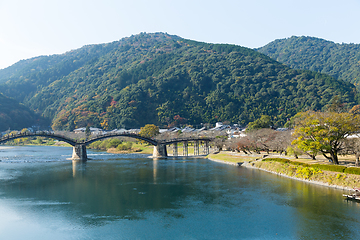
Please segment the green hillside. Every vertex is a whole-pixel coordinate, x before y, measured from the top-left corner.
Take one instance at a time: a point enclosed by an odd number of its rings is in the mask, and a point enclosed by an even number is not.
[[[265,114],[272,116],[275,123],[280,126],[298,111],[306,109],[318,110],[326,107],[334,96],[338,96],[351,107],[356,101],[356,90],[352,85],[323,74],[301,70],[295,70],[283,65],[256,51],[235,45],[201,43],[162,33],[147,34],[143,33],[113,43],[88,46],[66,54],[44,57],[41,62],[54,61],[48,68],[41,68],[33,61],[36,66],[17,69],[24,74],[5,73],[12,78],[4,81],[0,88],[6,95],[14,96],[31,108],[53,120],[53,129],[71,129],[88,125],[112,129],[123,127],[131,128],[153,123],[162,126],[184,123],[188,124],[211,123],[223,121],[245,124]],[[89,54],[78,55],[77,51]],[[64,66],[62,72],[58,66]]]
[[[312,37],[296,37],[294,36],[290,38],[276,40],[256,50],[267,55],[272,58],[293,68],[310,70],[328,74],[338,79],[342,79],[359,87],[360,79],[360,44],[339,44],[321,39]]]
[[[0,93],[0,131],[4,131],[10,129],[20,130],[23,128],[29,127],[36,124],[44,124],[43,120],[39,119],[39,116],[36,116],[33,111],[32,111],[27,107],[18,103],[16,100],[7,97]]]

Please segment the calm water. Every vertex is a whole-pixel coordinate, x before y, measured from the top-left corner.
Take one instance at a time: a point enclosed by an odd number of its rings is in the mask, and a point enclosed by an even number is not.
[[[87,151],[92,160],[84,164],[71,162],[65,159],[71,156],[72,148],[32,146],[34,147],[0,148],[0,239],[236,239],[360,239],[360,204],[343,201],[341,191],[309,184],[280,177],[260,171],[240,168],[216,163],[202,159],[162,160],[154,161],[141,154],[118,155]]]

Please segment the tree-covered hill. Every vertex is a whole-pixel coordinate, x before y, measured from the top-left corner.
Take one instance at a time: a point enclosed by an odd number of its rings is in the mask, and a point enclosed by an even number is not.
[[[27,107],[19,103],[15,100],[7,97],[0,93],[0,131],[4,131],[9,129],[13,129],[20,130],[23,128],[29,127],[33,125],[42,124],[44,123],[43,120]]]
[[[85,64],[88,64],[97,61],[99,57],[114,49],[118,45],[114,43],[108,43],[110,44],[88,45],[76,50],[73,50],[63,54],[47,56],[42,56],[20,61],[7,68],[0,70],[0,76],[1,92],[22,102],[26,102],[26,100],[30,98],[38,91],[52,83],[54,81],[63,77],[80,68]]]
[[[272,58],[293,68],[300,69],[305,69],[328,74],[338,79],[342,79],[359,87],[360,81],[360,44],[340,44],[313,37],[296,37],[294,36],[289,38],[276,40],[256,50],[267,55]]]
[[[326,107],[335,95],[350,106],[356,103],[356,91],[353,85],[320,73],[292,69],[254,50],[234,45],[201,43],[162,33],[142,33],[113,43],[88,46],[75,51],[71,57],[66,54],[43,57],[51,66],[47,68],[24,67],[17,69],[24,72],[21,76],[7,72],[7,76],[13,76],[0,86],[1,91],[10,96],[15,96],[26,105],[53,120],[53,129],[71,129],[88,125],[112,129],[123,127],[131,128],[143,126],[149,122],[160,126],[184,123],[190,124],[211,123],[218,121],[228,121],[243,124],[253,121],[263,115],[270,115],[279,127],[300,110],[309,109],[319,110]],[[93,48],[94,58],[89,52]],[[62,56],[62,60],[51,60]],[[75,52],[88,53],[81,55]]]

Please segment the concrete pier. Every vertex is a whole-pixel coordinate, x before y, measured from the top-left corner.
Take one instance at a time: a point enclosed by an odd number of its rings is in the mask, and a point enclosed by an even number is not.
[[[87,157],[86,146],[85,144],[78,144],[74,146],[73,147],[73,152],[71,160],[83,161],[87,161]]]
[[[153,158],[167,158],[168,155],[167,154],[166,144],[161,144],[154,146],[153,154]]]

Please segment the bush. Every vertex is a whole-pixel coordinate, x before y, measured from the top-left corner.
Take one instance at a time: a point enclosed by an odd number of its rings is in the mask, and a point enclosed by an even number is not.
[[[291,161],[291,165],[292,164],[297,166],[310,167],[310,164],[299,162],[295,161]]]
[[[92,143],[89,145],[90,148],[95,149],[99,149],[99,145],[101,144],[101,141],[97,141]]]
[[[318,167],[319,169],[327,171],[340,172],[345,172],[343,171],[347,168],[345,166],[333,165],[328,165],[316,164],[311,165],[314,167]]]
[[[103,150],[107,150],[108,140],[103,140],[105,141],[101,141],[100,146],[99,144],[98,149]]]
[[[132,144],[134,143],[130,142],[124,142],[126,143],[122,143],[118,145],[116,149],[119,151],[124,151],[133,149],[132,148]]]
[[[111,148],[116,148],[120,143],[121,145],[122,141],[116,138],[114,138],[110,140],[109,141],[106,147],[108,148],[106,149]]]
[[[320,173],[322,173],[322,171],[317,168],[309,167],[302,167],[298,168],[296,172],[296,176],[301,178],[308,179],[314,175]]]
[[[290,163],[290,160],[282,158],[265,158],[267,159],[263,159],[263,161],[272,161],[284,163]]]
[[[355,174],[360,175],[360,168],[353,167],[349,167],[345,169],[344,173],[353,174]]]

